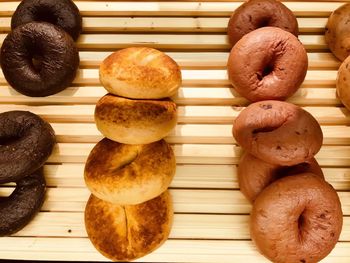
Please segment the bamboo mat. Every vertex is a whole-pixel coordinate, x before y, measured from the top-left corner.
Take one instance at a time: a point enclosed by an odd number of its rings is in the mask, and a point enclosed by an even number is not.
[[[130,46],[148,46],[164,50],[182,66],[183,86],[174,98],[179,107],[179,124],[166,140],[173,145],[177,159],[177,173],[171,185],[171,192],[174,198],[175,218],[170,238],[160,249],[137,261],[144,262],[268,262],[256,249],[250,240],[248,224],[251,206],[239,191],[236,172],[236,168],[241,152],[231,134],[232,122],[248,102],[230,88],[225,71],[229,48],[225,33],[229,15],[240,5],[241,1],[129,1],[96,1],[75,1],[83,16],[84,31],[78,42],[81,61],[79,74],[71,87],[56,95],[46,98],[31,98],[23,96],[9,88],[2,73],[0,73],[0,112],[16,109],[29,110],[40,115],[51,123],[57,134],[58,143],[45,168],[48,187],[46,199],[42,210],[28,226],[11,237],[0,238],[0,259],[103,261],[107,260],[95,250],[88,239],[84,228],[83,215],[84,207],[89,195],[83,180],[84,163],[92,147],[102,138],[93,122],[94,103],[106,93],[98,82],[98,64],[112,51]],[[340,240],[334,250],[323,262],[345,263],[350,261],[350,114],[341,104],[335,94],[335,81],[339,63],[328,50],[323,36],[325,24],[330,13],[343,3],[336,1],[286,1],[285,4],[297,15],[301,34],[300,39],[308,51],[309,67],[307,76],[301,88],[289,101],[301,106],[314,115],[321,124],[324,134],[324,145],[317,156],[327,179],[338,191],[344,214],[344,225]],[[0,5],[0,44],[9,31],[11,16],[19,2],[1,0]],[[13,188],[9,185],[0,189],[0,195],[9,195]]]

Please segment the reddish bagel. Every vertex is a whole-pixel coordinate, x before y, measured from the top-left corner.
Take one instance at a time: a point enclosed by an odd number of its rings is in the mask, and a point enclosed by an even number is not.
[[[257,198],[252,209],[250,224],[251,237],[262,254],[275,263],[295,262],[314,263],[318,262],[329,254],[336,244],[339,238],[341,232],[343,219],[340,200],[336,192],[331,185],[314,174],[308,173],[285,177],[268,186]]]
[[[292,175],[309,172],[319,176],[320,178],[324,178],[323,172],[317,162],[314,158],[299,164],[292,166],[282,166],[270,164],[260,160],[252,155],[248,153],[244,153],[240,161],[238,168],[238,175],[240,190],[251,203],[253,203],[262,190],[275,181],[285,176]]]
[[[290,103],[278,101],[264,101],[251,104],[241,112],[234,122],[233,130],[233,134],[236,140],[247,152],[264,161],[273,164],[284,166],[292,166],[310,160],[320,150],[323,140],[323,135],[319,124],[313,116],[301,108]]]
[[[275,27],[264,27],[253,31],[242,37],[232,49],[228,61],[228,76],[233,86],[238,93],[251,101],[257,101],[273,99],[274,100],[283,100],[294,94],[302,83],[306,75],[308,66],[308,58],[305,49],[300,41],[291,33]]]

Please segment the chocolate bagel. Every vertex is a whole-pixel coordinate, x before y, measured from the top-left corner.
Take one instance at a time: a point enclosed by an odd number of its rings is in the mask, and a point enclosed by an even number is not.
[[[290,103],[278,101],[264,101],[251,104],[241,112],[234,122],[233,131],[233,135],[238,143],[248,152],[260,159],[269,163],[284,166],[292,166],[310,160],[320,150],[323,140],[323,135],[319,124],[312,115],[301,108]]]
[[[45,195],[45,188],[46,184],[42,169],[40,169],[32,174],[27,176],[20,180],[16,184],[16,188],[9,197],[0,197],[0,236],[7,236],[12,234],[20,230],[29,223],[29,222],[35,215],[40,209],[43,203]]]
[[[169,236],[173,220],[173,207],[171,194],[167,191],[159,196],[142,204],[123,206],[103,201],[92,195],[90,197],[85,209],[85,225],[88,236],[91,242],[100,253],[106,257],[114,261],[130,261],[144,256],[152,252],[164,243]]]
[[[61,28],[69,34],[75,40],[78,38],[82,30],[82,18],[80,14],[79,10],[72,0],[22,0],[15,11],[12,17],[11,24],[12,30],[21,25],[35,21],[40,22],[47,22],[55,25]]]
[[[282,166],[270,164],[263,161],[259,159],[248,153],[244,153],[240,160],[238,167],[238,175],[240,190],[252,204],[263,189],[264,189],[273,182],[279,179],[287,176],[292,175],[303,173],[312,173],[319,176],[320,178],[324,178],[323,172],[315,159],[313,158],[302,163],[292,166]]]
[[[250,224],[251,237],[262,254],[275,263],[295,262],[314,263],[318,262],[329,254],[336,244],[339,238],[341,232],[343,219],[340,200],[336,192],[332,186],[314,174],[307,173],[297,175],[289,176],[276,181],[265,189],[257,198],[252,209]]]
[[[52,126],[38,116],[32,113],[23,111],[11,111],[0,114],[0,183],[15,182],[32,173],[37,170],[43,165],[50,155],[55,144],[55,135]]]
[[[84,176],[86,184],[89,189],[94,195],[103,200],[113,203],[124,205],[133,205],[145,202],[163,193],[169,186],[175,173],[176,165],[175,157],[172,148],[163,140],[158,141],[150,144],[140,145],[131,145],[118,143],[105,138],[94,147],[89,156],[85,166]]]
[[[307,54],[301,42],[291,33],[275,27],[264,27],[253,31],[242,37],[232,49],[228,61],[228,76],[235,90],[241,95],[251,101],[257,101],[273,99],[274,100],[283,100],[295,93],[304,80],[307,72],[308,64],[308,59]]]
[[[284,5],[280,2],[275,0],[249,0],[241,5],[240,7],[235,10],[230,19],[228,25],[228,32],[229,40],[232,46],[233,46],[246,34],[250,32],[259,28],[268,26],[273,27],[278,27],[282,29],[291,33],[297,37],[298,35],[298,23],[293,13]]]
[[[75,77],[79,64],[79,54],[74,42],[70,36],[63,30],[49,23],[43,22],[32,22],[20,26],[16,28],[10,33],[6,37],[1,48],[1,65],[5,78],[11,86],[19,92],[27,96],[38,97],[48,96],[57,93],[61,91],[70,85]]]

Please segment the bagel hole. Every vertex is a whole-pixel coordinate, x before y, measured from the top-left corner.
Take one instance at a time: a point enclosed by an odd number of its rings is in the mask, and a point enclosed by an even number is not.
[[[42,57],[38,55],[34,55],[31,59],[31,61],[32,65],[35,70],[35,71],[40,72],[42,68]]]
[[[274,69],[274,65],[271,63],[267,64],[263,69],[262,72],[259,72],[256,74],[259,81],[264,80],[262,79],[272,73]]]
[[[255,134],[261,133],[265,133],[273,131],[278,128],[276,127],[264,127],[260,128],[254,129],[252,133]]]
[[[270,22],[270,18],[263,18],[259,21],[258,22],[258,28],[269,26]]]
[[[299,236],[300,240],[302,240],[303,230],[305,224],[304,211],[300,214],[300,215],[298,219],[298,226]]]
[[[4,146],[9,145],[15,142],[22,137],[19,135],[16,136],[4,136],[0,137],[0,146]]]
[[[41,8],[43,9],[38,9],[34,15],[34,20],[36,21],[47,22],[53,24],[57,24],[57,19],[56,15],[55,15],[49,10],[45,8]]]

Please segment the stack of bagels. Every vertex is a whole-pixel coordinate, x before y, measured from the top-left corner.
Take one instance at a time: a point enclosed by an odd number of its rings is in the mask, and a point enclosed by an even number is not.
[[[4,76],[9,84],[18,92],[27,96],[34,97],[43,97],[52,95],[62,91],[72,83],[76,75],[79,65],[79,53],[75,42],[78,38],[82,30],[82,19],[79,9],[72,0],[22,0],[13,15],[11,21],[11,27],[12,31],[6,36],[1,48],[1,58],[0,62]]]
[[[95,146],[91,152],[86,163],[84,175],[86,184],[92,193],[85,208],[85,225],[89,238],[98,251],[109,259],[116,261],[128,261],[136,259],[150,253],[160,246],[168,237],[171,229],[173,214],[173,208],[171,196],[167,190],[175,174],[176,164],[175,156],[171,147],[163,138],[177,125],[177,106],[168,98],[177,93],[182,81],[180,68],[170,57],[160,51],[151,48],[141,47],[131,47],[116,52],[107,57],[100,66],[100,82],[109,93],[99,100],[95,109],[95,120],[98,130],[106,137]]]
[[[245,151],[239,163],[238,170],[240,190],[253,205],[250,222],[251,237],[261,253],[271,261],[280,263],[291,262],[311,263],[320,261],[331,252],[338,240],[342,229],[342,212],[339,198],[332,186],[325,181],[322,171],[314,157],[322,146],[323,136],[320,126],[313,116],[298,106],[278,100],[283,100],[294,94],[304,80],[308,65],[307,55],[303,46],[297,38],[298,32],[297,20],[289,9],[276,0],[250,0],[241,5],[231,17],[228,27],[228,36],[233,47],[228,60],[228,76],[235,90],[253,103],[244,109],[234,121],[233,135],[237,142]]]

